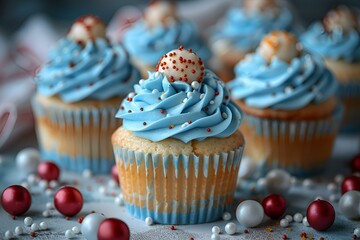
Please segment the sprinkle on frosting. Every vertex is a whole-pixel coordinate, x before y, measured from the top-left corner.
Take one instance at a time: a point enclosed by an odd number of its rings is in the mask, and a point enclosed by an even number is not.
[[[101,21],[101,19],[95,16],[87,15],[89,16],[84,16],[76,20],[71,27],[68,34],[68,37],[74,41],[79,43],[84,44],[88,41],[93,41],[98,38],[106,38],[106,28],[105,24]]]
[[[196,82],[200,83],[204,75],[204,71],[205,69],[201,58],[196,55],[191,49],[185,50],[183,46],[180,46],[178,49],[171,51],[163,56],[158,63],[156,69],[157,72],[160,72],[165,74],[170,82],[174,82],[175,80],[182,81],[186,82],[192,85],[196,89],[200,85],[192,82]]]
[[[347,33],[352,30],[356,30],[359,31],[359,18],[357,13],[353,10],[345,6],[338,6],[331,11],[327,13],[323,20],[323,24],[326,31],[330,32],[334,31],[339,30],[345,33]]]
[[[274,57],[275,57],[289,63],[293,59],[300,55],[300,51],[298,45],[298,41],[294,35],[286,32],[280,31],[275,31],[265,36],[260,44],[258,50],[260,55],[262,55],[267,62],[270,63]]]
[[[169,26],[171,22],[177,21],[176,10],[176,5],[174,2],[164,1],[154,1],[145,9],[144,16],[146,23],[150,28],[160,25],[167,26]]]

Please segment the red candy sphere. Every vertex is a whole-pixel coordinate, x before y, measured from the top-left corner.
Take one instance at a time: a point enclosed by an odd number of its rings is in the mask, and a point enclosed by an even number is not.
[[[114,218],[110,218],[103,220],[99,225],[97,234],[98,240],[115,240],[113,239],[120,240],[129,240],[130,238],[130,231],[126,223],[118,219]]]
[[[23,214],[28,211],[31,205],[32,200],[29,191],[25,188],[19,185],[13,185],[8,187],[2,192],[1,199],[1,204],[5,211],[12,215],[18,216]]]
[[[55,207],[59,212],[68,217],[71,217],[76,215],[82,209],[83,203],[83,197],[80,191],[77,189],[73,187],[69,186],[65,186],[65,187],[60,188],[56,193],[54,197],[54,203]]]
[[[348,176],[350,177],[346,177],[343,181],[341,187],[342,194],[346,193],[346,192],[354,190],[359,191],[360,191],[360,177],[356,176]]]
[[[284,197],[278,194],[272,194],[263,199],[262,204],[265,214],[271,218],[274,219],[281,217],[284,213],[286,209],[286,201]]]
[[[332,205],[328,202],[324,200],[322,200],[318,199],[314,201],[308,206],[306,215],[309,225],[313,228],[319,231],[321,231],[325,230],[330,227],[333,223],[335,219],[335,211]]]
[[[351,163],[352,172],[360,172],[360,155],[355,156],[352,160]]]
[[[49,181],[54,180],[58,180],[60,174],[60,170],[58,166],[54,163],[49,161],[44,161],[46,162],[41,162],[38,166],[38,174],[41,179]]]
[[[111,174],[111,175],[114,181],[115,180],[119,185],[119,178],[117,165],[115,165],[112,167]]]

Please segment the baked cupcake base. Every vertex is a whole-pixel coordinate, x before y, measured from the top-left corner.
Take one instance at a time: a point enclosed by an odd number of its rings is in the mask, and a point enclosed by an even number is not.
[[[270,169],[280,168],[284,169],[293,175],[299,177],[307,177],[317,174],[326,167],[326,164],[332,152],[332,148],[338,131],[343,114],[343,109],[342,105],[338,105],[327,118],[321,114],[313,115],[313,119],[310,119],[311,112],[316,110],[319,107],[310,106],[306,109],[297,113],[304,119],[298,119],[290,114],[279,118],[270,118],[276,111],[268,112],[268,117],[259,116],[248,113],[244,109],[244,120],[240,128],[244,135],[247,142],[247,147],[245,153],[257,166],[257,177],[263,177]],[[332,105],[330,100],[322,105],[320,108],[325,108]],[[285,115],[285,112],[280,113]]]
[[[152,217],[156,223],[169,224],[195,224],[209,222],[220,219],[224,211],[229,211],[232,207],[238,172],[244,145],[243,137],[239,131],[225,139],[216,138],[210,138],[203,141],[194,141],[187,143],[174,139],[168,139],[155,143],[143,138],[134,136],[132,132],[119,128],[112,137],[113,146],[123,193],[127,208],[132,215],[143,220],[147,217]]]
[[[94,173],[108,173],[113,165],[114,161],[111,145],[111,134],[121,122],[121,120],[114,118],[116,112],[118,108],[118,103],[122,99],[116,98],[104,101],[86,101],[70,104],[63,103],[60,99],[53,97],[48,98],[36,94],[32,101],[35,117],[37,125],[36,130],[43,159],[51,160],[55,162],[64,169],[80,172],[86,169],[90,170]]]

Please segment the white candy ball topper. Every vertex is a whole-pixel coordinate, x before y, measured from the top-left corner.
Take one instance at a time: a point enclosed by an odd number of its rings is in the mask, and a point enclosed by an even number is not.
[[[261,204],[253,200],[246,200],[242,202],[241,202],[237,208],[236,211],[236,217],[240,224],[241,224],[246,227],[250,227],[249,228],[258,226],[262,222],[264,215],[264,210]]]
[[[228,222],[225,226],[225,232],[230,235],[232,235],[236,233],[236,224],[231,222],[229,224]]]
[[[97,39],[98,38],[106,38],[106,27],[99,17],[88,15],[90,16],[84,16],[76,20],[71,27],[68,34],[68,37],[74,41],[84,44],[89,41],[93,41]]]
[[[186,82],[190,84],[193,82],[201,82],[204,75],[204,71],[205,69],[201,58],[194,53],[191,49],[187,50],[181,45],[179,48],[171,51],[164,55],[159,61],[156,68],[157,72],[160,72],[164,74],[170,82],[178,81],[182,81]]]
[[[360,204],[360,192],[358,191],[348,191],[340,198],[339,205],[340,212],[346,217],[350,219],[358,219],[360,216],[360,208],[359,210]]]
[[[266,184],[267,189],[270,193],[281,194],[283,195],[287,193],[292,185],[291,180],[291,176],[285,171],[281,169],[274,169],[269,172],[266,176],[267,183]]]
[[[99,225],[102,221],[106,219],[107,218],[103,215],[98,213],[94,213],[87,215],[83,220],[81,226],[81,231],[84,237],[88,240],[96,240],[97,238],[97,233]]]
[[[298,48],[298,42],[296,37],[292,34],[286,32],[280,31],[275,31],[265,36],[262,40],[259,46],[257,51],[263,56],[265,60],[269,63],[271,62],[273,57],[276,57],[286,62],[291,62],[291,60],[295,58],[299,55],[300,51]]]
[[[325,29],[330,32],[336,30],[340,30],[346,33],[352,30],[356,30],[359,29],[359,22],[357,13],[353,10],[343,5],[344,6],[339,6],[327,13],[328,14],[324,17],[323,22]]]
[[[144,14],[145,23],[146,23],[149,28],[162,25],[165,26],[169,26],[173,21],[174,23],[177,19],[176,12],[176,5],[174,2],[168,1],[156,1],[152,3],[145,9]]]
[[[27,173],[33,173],[37,171],[37,167],[40,161],[40,154],[38,150],[34,148],[26,148],[22,150],[16,155],[16,164],[18,168],[19,168]]]

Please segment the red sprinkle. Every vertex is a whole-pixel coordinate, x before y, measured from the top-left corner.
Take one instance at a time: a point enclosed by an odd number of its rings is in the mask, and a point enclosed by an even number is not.
[[[30,231],[30,236],[34,238],[35,236],[36,238],[36,232],[32,231],[31,233]]]
[[[325,238],[324,237],[320,237],[320,239],[318,240],[325,240]],[[356,236],[356,235],[355,234],[355,236]]]
[[[189,120],[188,123],[189,124],[191,124],[193,122]]]
[[[161,114],[164,114],[165,112],[164,108],[163,110],[162,108],[160,111]]]
[[[302,232],[300,236],[303,237],[305,237],[306,239],[307,235],[305,232]]]
[[[357,235],[353,234],[352,237],[352,239],[357,239]]]
[[[219,92],[215,92],[215,96],[218,96],[219,94]]]
[[[172,230],[175,230],[175,227],[173,225],[169,228]]]
[[[283,234],[282,237],[283,240],[286,240],[287,239],[287,235],[285,234]]]
[[[77,222],[81,224],[84,218],[83,217],[79,217],[77,221],[79,221]]]
[[[16,216],[12,216],[12,219],[15,220],[16,220]]]
[[[190,237],[189,240],[194,240],[194,238],[192,237]]]
[[[248,234],[249,232],[246,228],[244,231],[245,234]]]
[[[207,128],[207,132],[211,132],[211,128]]]
[[[70,221],[70,217],[68,215],[65,219],[68,221],[69,219]]]

